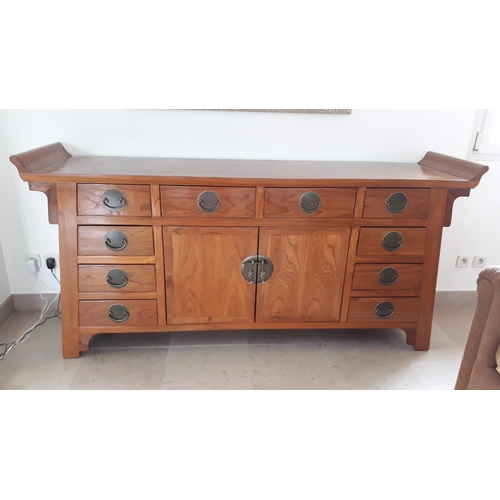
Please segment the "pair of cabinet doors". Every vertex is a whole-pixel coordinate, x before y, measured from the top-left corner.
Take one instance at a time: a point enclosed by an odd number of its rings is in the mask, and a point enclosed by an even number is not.
[[[325,228],[183,227],[164,227],[167,309],[167,320],[169,324],[243,323],[264,322],[293,322],[302,321],[335,322],[339,320],[351,228]],[[250,275],[257,278],[248,280],[247,271],[242,272],[242,264],[249,256],[263,256],[272,262],[273,272],[269,278],[264,274],[265,283],[259,282],[260,270]]]

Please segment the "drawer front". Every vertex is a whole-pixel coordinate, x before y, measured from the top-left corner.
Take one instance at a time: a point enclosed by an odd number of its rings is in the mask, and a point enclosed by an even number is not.
[[[349,307],[348,322],[376,322],[380,321],[397,322],[417,322],[419,317],[420,297],[390,297],[386,298],[380,297],[374,298],[351,298]]]
[[[78,269],[79,287],[79,292],[112,292],[116,293],[139,292],[152,292],[156,291],[155,265],[80,265]]]
[[[124,300],[120,301],[104,300],[99,301],[79,301],[79,326],[101,326],[105,327],[116,326],[150,326],[158,324],[157,305],[155,300]]]
[[[265,217],[275,219],[298,218],[353,218],[357,192],[357,188],[267,188],[265,192]]]
[[[150,187],[147,185],[121,185],[99,184],[78,184],[78,216],[139,216],[152,217]]]
[[[154,255],[153,235],[152,227],[148,226],[78,226],[78,251],[79,255],[88,255],[103,256],[112,255],[117,256],[126,255],[143,256],[150,256]]]
[[[387,218],[389,219],[402,218],[426,219],[428,217],[430,194],[430,189],[391,189],[367,188],[363,213],[363,218]]]
[[[161,186],[161,208],[163,217],[178,218],[190,217],[233,218],[242,218],[247,219],[255,217],[256,188],[234,187],[210,187],[188,186]]]
[[[355,266],[352,286],[352,290],[385,290],[389,289],[408,290],[419,290],[421,287],[423,265],[419,264],[358,264]]]
[[[426,228],[361,228],[357,252],[357,256],[386,256],[391,255],[420,256],[424,256]]]

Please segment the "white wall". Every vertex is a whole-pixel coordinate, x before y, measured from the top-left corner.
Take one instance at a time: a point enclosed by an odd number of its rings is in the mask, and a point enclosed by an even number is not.
[[[8,277],[1,243],[0,244],[0,305],[10,294],[10,289]]]
[[[134,110],[85,110],[39,111],[9,110],[0,115],[3,132],[1,139],[0,174],[2,195],[0,199],[0,239],[3,243],[12,293],[27,293],[35,290],[33,278],[25,268],[24,253],[57,253],[57,227],[48,225],[46,197],[42,193],[30,192],[8,160],[9,155],[53,142],[61,141],[71,154],[220,158],[394,161],[417,162],[430,150],[466,159],[477,110],[355,110],[351,116],[205,112],[176,110],[164,111]],[[500,233],[497,228],[500,217],[500,202],[496,193],[500,184],[500,164],[490,164],[491,170],[469,199],[460,199],[455,203],[454,224],[445,230],[438,289],[474,289],[478,269],[456,269],[454,265],[457,254],[489,256],[489,263],[500,263]],[[53,284],[53,278],[45,272],[41,278],[48,284]]]

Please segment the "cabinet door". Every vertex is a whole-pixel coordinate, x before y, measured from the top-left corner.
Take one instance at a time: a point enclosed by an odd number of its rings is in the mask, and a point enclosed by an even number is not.
[[[351,228],[260,228],[259,254],[269,257],[274,266],[273,274],[266,283],[257,285],[257,321],[263,322],[270,321],[294,322],[301,321],[339,321],[340,311]]]
[[[245,258],[257,253],[258,228],[191,227],[164,227],[167,309],[167,324],[239,323],[253,323],[255,319],[255,303],[256,285],[245,280],[241,273],[241,264]]]

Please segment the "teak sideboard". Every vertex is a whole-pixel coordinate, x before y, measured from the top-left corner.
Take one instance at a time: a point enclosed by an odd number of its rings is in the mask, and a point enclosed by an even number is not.
[[[429,350],[437,273],[443,226],[450,226],[453,203],[476,187],[489,167],[429,151],[418,164],[308,161],[265,161],[71,156],[59,142],[10,157],[31,190],[44,192],[48,198],[50,223],[59,225],[63,356],[71,359],[88,350],[90,338],[99,333],[118,333],[250,329],[362,329],[397,328],[406,331],[407,341],[416,350]]]

